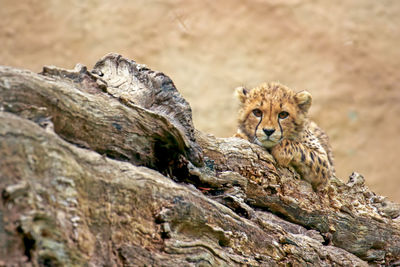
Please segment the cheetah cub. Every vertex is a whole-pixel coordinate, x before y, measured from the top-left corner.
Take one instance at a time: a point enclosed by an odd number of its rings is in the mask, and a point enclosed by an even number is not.
[[[236,88],[236,93],[241,103],[238,120],[239,124],[238,130],[235,136],[246,139],[254,143],[265,147],[272,155],[280,166],[285,167],[293,167],[301,176],[305,180],[311,183],[314,189],[318,191],[324,188],[327,184],[330,177],[334,175],[334,171],[332,154],[327,135],[313,122],[307,118],[307,114],[312,102],[312,97],[310,93],[303,91],[296,93],[285,86],[278,83],[265,83],[251,90],[242,87]]]

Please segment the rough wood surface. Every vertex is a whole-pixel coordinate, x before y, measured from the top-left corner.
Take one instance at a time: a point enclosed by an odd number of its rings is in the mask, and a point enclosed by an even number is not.
[[[0,266],[256,266],[277,266],[291,264],[297,266],[366,266],[370,264],[397,265],[400,260],[400,236],[399,205],[378,196],[365,187],[363,177],[355,172],[346,184],[335,179],[325,194],[318,194],[292,170],[277,168],[272,157],[260,147],[236,138],[216,138],[194,130],[189,105],[180,95],[168,77],[115,54],[110,54],[101,59],[90,73],[84,66],[78,65],[73,71],[46,66],[41,74],[0,66],[0,241]]]
[[[198,164],[201,160],[201,150],[197,147],[191,147],[192,141],[182,132],[187,128],[185,124],[179,129],[165,116],[127,101],[122,97],[107,93],[107,88],[102,80],[95,77],[84,66],[79,65],[72,71],[45,66],[42,75],[36,75],[31,72],[8,68],[2,68],[0,74],[3,80],[2,93],[0,97],[3,109],[40,123],[45,123],[49,121],[53,124],[55,132],[67,140],[80,146],[88,148],[110,157],[152,167],[157,166],[160,160],[167,162],[176,158],[176,154],[187,154],[192,161]],[[191,119],[190,109],[182,114]],[[170,155],[156,155],[163,154],[165,149],[174,153]],[[159,74],[160,79],[166,77]],[[168,84],[170,78],[165,78]],[[169,86],[170,91],[174,90]],[[166,105],[170,104],[167,100]]]

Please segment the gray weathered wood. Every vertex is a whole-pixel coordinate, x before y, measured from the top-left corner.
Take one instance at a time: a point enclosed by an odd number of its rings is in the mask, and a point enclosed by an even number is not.
[[[0,66],[0,240],[0,265],[61,266],[103,265],[136,266],[275,266],[288,264],[304,266],[365,266],[369,264],[396,264],[400,259],[400,238],[399,205],[375,194],[366,187],[362,175],[354,174],[346,184],[334,179],[325,194],[318,194],[292,170],[278,168],[271,156],[261,147],[236,138],[218,138],[195,131],[192,124],[190,106],[180,95],[168,77],[115,54],[109,54],[95,65],[93,73],[80,64],[72,71],[46,66],[41,74]]]

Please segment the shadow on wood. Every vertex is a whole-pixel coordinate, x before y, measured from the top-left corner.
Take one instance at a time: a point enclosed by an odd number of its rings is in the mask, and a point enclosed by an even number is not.
[[[277,167],[272,157],[261,147],[236,138],[218,138],[196,131],[193,126],[190,106],[181,96],[168,76],[115,54],[109,54],[102,58],[91,71],[79,64],[73,71],[46,66],[41,74],[8,67],[0,67],[0,189],[2,193],[0,209],[0,265],[61,266],[144,266],[276,266],[280,265],[363,266],[370,264],[397,264],[400,259],[399,205],[376,195],[367,188],[361,175],[354,173],[347,184],[333,179],[326,194],[318,194],[292,170]]]

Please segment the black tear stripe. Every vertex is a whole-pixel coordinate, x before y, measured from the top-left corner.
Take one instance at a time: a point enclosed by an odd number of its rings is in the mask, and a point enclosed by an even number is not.
[[[255,128],[254,137],[257,138],[256,132],[257,132],[258,127],[261,123],[263,118],[263,115],[261,115],[260,120],[258,123]]]
[[[311,160],[314,162],[314,155],[312,151],[310,153]],[[319,158],[318,156],[318,160],[321,160]]]
[[[283,131],[279,118],[278,120],[278,124],[280,129],[281,135],[280,141],[281,140],[283,139]]]

